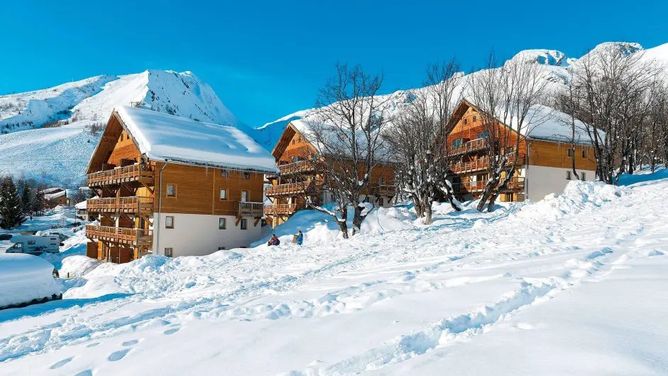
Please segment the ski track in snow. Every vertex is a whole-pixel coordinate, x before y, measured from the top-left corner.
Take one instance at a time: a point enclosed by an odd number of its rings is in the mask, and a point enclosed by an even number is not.
[[[653,235],[659,233],[668,216],[660,205],[647,205],[662,200],[665,189],[639,186],[618,189],[603,200],[568,201],[561,208],[560,201],[542,202],[531,205],[534,210],[506,209],[472,220],[454,214],[437,217],[433,226],[416,229],[391,231],[378,236],[371,235],[328,245],[307,245],[297,250],[290,248],[252,250],[244,253],[229,252],[227,257],[205,260],[186,272],[197,274],[209,269],[210,274],[199,275],[204,281],[191,281],[195,290],[168,287],[185,277],[181,274],[162,273],[154,286],[133,291],[131,286],[125,286],[131,293],[79,299],[71,306],[49,309],[39,314],[0,320],[3,326],[26,321],[25,329],[0,338],[0,362],[8,362],[32,354],[40,354],[76,344],[97,341],[117,335],[152,327],[165,327],[163,334],[172,335],[179,331],[181,321],[188,319],[219,320],[268,320],[297,319],[353,313],[402,295],[434,291],[490,281],[507,280],[518,287],[476,310],[454,314],[450,312],[440,320],[424,327],[387,340],[370,349],[330,363],[317,362],[287,373],[291,375],[338,375],[375,370],[425,354],[434,349],[454,345],[460,340],[482,335],[516,312],[558,297],[561,291],[575,288],[584,281],[601,280],[634,257],[647,256],[645,250],[661,248],[668,238]],[[107,355],[109,361],[120,362],[132,351],[135,341]],[[53,369],[67,366],[73,357],[67,357],[49,366]],[[294,291],[309,292],[310,299],[294,298]],[[526,234],[519,245],[514,238],[519,230]],[[116,277],[120,283],[132,284],[136,280]],[[513,265],[513,272],[503,272],[505,265]],[[620,213],[634,213],[632,219]]]

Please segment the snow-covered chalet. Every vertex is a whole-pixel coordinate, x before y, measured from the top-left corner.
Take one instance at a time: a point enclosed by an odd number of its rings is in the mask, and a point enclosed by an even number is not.
[[[117,107],[113,112],[88,165],[88,184],[99,196],[86,202],[87,214],[97,219],[98,223],[86,226],[86,235],[90,240],[87,250],[88,256],[114,262],[127,262],[149,253],[168,256],[203,255],[222,249],[247,246],[261,236],[261,219],[263,215],[263,188],[264,174],[277,172],[273,157],[246,134],[234,127],[202,122],[141,108],[129,107]]]
[[[549,193],[561,193],[569,181],[574,179],[573,166],[582,180],[593,181],[596,176],[596,161],[593,147],[582,122],[575,120],[575,131],[571,125],[572,120],[568,115],[550,107],[539,105],[531,106],[525,123],[520,128],[520,135],[516,131],[517,127],[510,127],[497,119],[494,127],[485,125],[479,108],[470,102],[463,99],[455,110],[450,120],[451,127],[447,137],[447,151],[454,163],[451,168],[453,187],[458,198],[467,200],[481,196],[488,179],[490,130],[498,133],[492,139],[505,144],[500,147],[512,152],[519,136],[519,149],[516,172],[505,189],[499,197],[501,201],[522,201],[528,198],[533,201],[541,200]],[[515,158],[514,152],[507,157]]]

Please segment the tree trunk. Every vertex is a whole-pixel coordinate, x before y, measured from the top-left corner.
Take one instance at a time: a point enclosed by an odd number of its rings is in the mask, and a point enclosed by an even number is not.
[[[432,216],[433,212],[432,211],[432,206],[430,202],[429,204],[425,206],[424,218],[423,222],[425,225],[429,225],[432,224]]]
[[[348,239],[349,237],[347,223],[347,210],[348,212],[347,206],[344,206],[341,210],[342,218],[337,218],[337,220],[339,227],[344,239]]]
[[[361,224],[365,218],[366,216],[367,215],[362,215],[363,210],[365,209],[363,206],[357,205],[354,210],[353,225],[353,235],[355,235],[360,232]]]

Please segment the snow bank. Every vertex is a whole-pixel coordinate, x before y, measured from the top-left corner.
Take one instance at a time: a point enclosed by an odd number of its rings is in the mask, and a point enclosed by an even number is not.
[[[583,210],[601,206],[606,203],[618,199],[627,192],[626,188],[598,182],[571,181],[567,185],[562,194],[552,194],[548,195],[541,201],[528,205],[523,206],[515,215],[519,218],[528,219],[532,218],[539,219],[549,218],[554,219],[562,217]]]
[[[52,273],[54,268],[50,263],[38,257],[25,254],[0,254],[0,307],[19,304],[28,303],[34,300],[39,300],[61,294],[61,288],[54,278]]]
[[[82,255],[75,255],[67,257],[62,260],[62,265],[59,271],[61,278],[68,278],[81,277],[96,268],[100,263],[99,261]]]

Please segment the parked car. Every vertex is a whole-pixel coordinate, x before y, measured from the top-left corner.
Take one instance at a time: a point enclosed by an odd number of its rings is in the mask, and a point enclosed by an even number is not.
[[[27,254],[0,254],[0,309],[20,307],[31,304],[42,303],[51,300],[62,299],[62,286],[58,279],[58,273],[51,263],[39,257]]]

